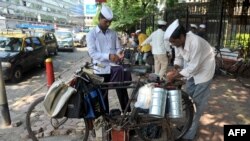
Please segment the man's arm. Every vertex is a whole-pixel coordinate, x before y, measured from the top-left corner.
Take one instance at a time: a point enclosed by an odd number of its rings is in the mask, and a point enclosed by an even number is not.
[[[197,41],[193,41],[191,42],[190,43],[190,53],[189,51],[190,55],[190,61],[188,63],[189,65],[187,67],[180,71],[180,75],[181,74],[186,77],[189,77],[196,73],[197,73],[198,70],[201,63],[202,60],[203,62],[203,57],[201,51],[202,53],[201,49],[203,48],[201,48],[199,43],[201,43]]]
[[[175,48],[175,52],[174,65],[178,66],[180,67],[178,68],[183,67],[184,60],[183,59],[183,58],[180,53],[178,49],[179,48],[173,47]]]
[[[120,54],[122,51],[123,50],[120,42],[118,38],[118,36],[116,32],[115,34],[115,38],[116,42],[115,40],[116,44],[116,47],[115,45],[116,50],[116,54]]]
[[[142,42],[141,46],[143,46],[150,43],[151,41],[152,43],[152,33],[146,40]]]

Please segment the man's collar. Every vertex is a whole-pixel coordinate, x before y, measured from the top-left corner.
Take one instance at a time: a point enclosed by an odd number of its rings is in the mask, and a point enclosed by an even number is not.
[[[98,25],[97,24],[95,31],[97,32],[95,33],[101,32],[102,32],[102,31]],[[109,27],[106,31],[106,33],[110,31]]]

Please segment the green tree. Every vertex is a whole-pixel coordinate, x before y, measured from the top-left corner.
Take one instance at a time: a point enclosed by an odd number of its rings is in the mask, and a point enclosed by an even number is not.
[[[112,28],[118,31],[125,31],[133,27],[140,22],[141,19],[145,18],[150,15],[154,14],[158,12],[157,7],[156,8],[158,1],[156,0],[107,0],[107,5],[109,5],[113,11],[114,15],[114,19],[112,23],[111,28]],[[99,9],[96,15],[93,20],[94,24],[97,25],[98,21]],[[98,7],[100,7],[100,4],[98,4]]]
[[[150,16],[153,14],[158,14],[159,12],[157,8],[157,4],[161,1],[159,0],[107,0],[107,5],[109,5],[113,11],[114,15],[114,18],[111,27],[112,28],[118,31],[126,31],[136,26],[136,25],[141,22],[139,21]],[[96,15],[93,19],[93,22],[96,26],[98,23],[98,18],[100,11],[101,4],[98,4],[98,11]]]

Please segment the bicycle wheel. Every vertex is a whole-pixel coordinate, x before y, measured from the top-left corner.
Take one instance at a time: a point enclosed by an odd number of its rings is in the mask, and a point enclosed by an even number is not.
[[[216,75],[220,75],[222,73],[223,63],[224,63],[222,57],[222,55],[220,51],[218,51],[215,56],[215,61],[216,65],[215,68],[215,73]]]
[[[250,70],[250,63],[245,63],[239,68],[238,73],[240,74],[237,75],[237,79],[242,85],[243,86],[247,88],[250,88],[250,84],[248,83],[246,82],[249,82],[245,80],[248,79],[250,76],[250,72],[249,74]]]
[[[51,118],[47,115],[43,109],[43,104],[44,96],[43,96],[34,101],[30,106],[27,112],[26,117],[26,127],[30,138],[34,141],[42,140],[45,141],[61,140],[63,141],[74,140],[78,140],[87,141],[88,139],[89,130],[88,125],[85,119],[68,119],[64,117],[59,119]]]
[[[189,129],[191,126],[193,119],[194,113],[194,109],[193,104],[191,100],[190,98],[189,100],[189,95],[183,91],[182,92],[182,104],[183,114],[182,118],[169,118],[170,122],[170,126],[171,134],[174,138],[176,140],[180,139]]]

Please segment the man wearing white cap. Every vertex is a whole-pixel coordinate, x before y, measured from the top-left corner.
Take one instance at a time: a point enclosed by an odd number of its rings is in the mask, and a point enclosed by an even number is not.
[[[171,50],[169,45],[167,41],[164,41],[164,33],[166,29],[166,22],[162,20],[159,20],[158,23],[158,29],[151,34],[141,45],[142,46],[146,45],[147,44],[151,44],[152,48],[152,53],[154,56],[154,66],[155,74],[159,75],[160,77],[161,79],[165,73],[166,73],[168,64],[168,58],[166,54],[167,52],[171,53]]]
[[[190,24],[190,31],[187,33],[192,33],[196,34],[198,29],[197,25],[195,24]]]
[[[183,26],[179,24],[179,20],[175,20],[167,29],[163,38],[167,40],[175,47],[175,55],[174,67],[175,69],[167,74],[167,79],[172,82],[176,78],[180,77],[184,77],[187,79],[186,86],[186,91],[193,99],[196,106],[196,110],[191,127],[190,128],[187,133],[183,136],[183,140],[190,140],[190,141],[194,139],[198,128],[200,118],[203,113],[204,109],[206,108],[208,99],[210,95],[210,84],[212,79],[214,75],[215,67],[214,51],[209,43],[200,37],[194,34],[190,33],[186,33],[186,32]],[[184,68],[181,68],[184,60],[185,65]]]
[[[87,34],[87,39],[86,37],[87,42],[88,52],[90,56],[93,60],[93,63],[101,64],[106,67],[104,67],[94,66],[94,73],[102,77],[104,77],[104,82],[108,82],[112,81],[115,77],[112,72],[117,71],[119,74],[115,73],[119,76],[121,72],[122,73],[126,74],[119,68],[122,67],[116,64],[121,60],[124,56],[121,45],[119,41],[117,33],[109,28],[113,18],[113,14],[111,9],[108,6],[102,5],[101,11],[99,15],[99,24]],[[129,98],[128,97],[127,89],[118,89],[116,90],[121,107],[122,111],[124,111],[126,107]],[[104,100],[107,110],[106,112],[109,113],[109,109],[108,96],[104,98]],[[106,90],[102,90],[102,94],[105,95],[108,91]],[[130,111],[130,106],[129,109]]]
[[[205,24],[200,24],[199,26],[199,30],[197,34],[198,35],[204,39],[207,40],[206,29],[206,28]]]

